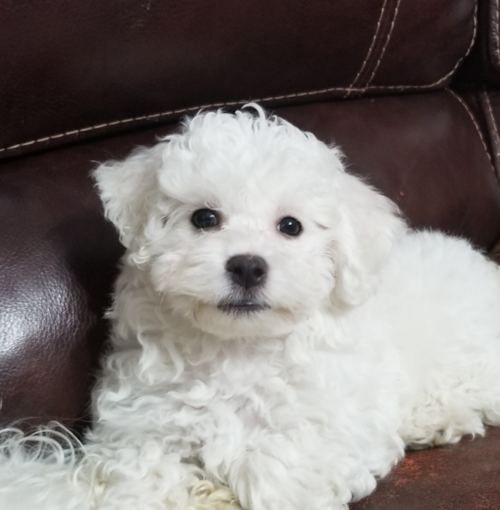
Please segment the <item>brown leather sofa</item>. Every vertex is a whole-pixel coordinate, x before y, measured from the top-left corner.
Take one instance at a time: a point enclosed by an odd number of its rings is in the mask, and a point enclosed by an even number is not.
[[[179,118],[200,108],[233,107],[254,99],[327,142],[335,141],[343,147],[351,170],[364,176],[395,200],[414,227],[432,227],[469,238],[481,249],[488,250],[500,236],[500,137],[497,124],[500,119],[500,62],[499,1],[449,0],[223,0],[59,0],[0,0],[0,393],[0,424],[21,420],[26,426],[56,419],[77,428],[85,424],[89,393],[105,343],[107,327],[101,316],[108,303],[121,249],[115,231],[104,219],[89,173],[98,161],[122,157],[138,145],[155,143],[156,137],[170,132]],[[500,506],[500,429],[489,429],[486,438],[410,454],[370,498],[352,506],[358,510],[498,510]]]

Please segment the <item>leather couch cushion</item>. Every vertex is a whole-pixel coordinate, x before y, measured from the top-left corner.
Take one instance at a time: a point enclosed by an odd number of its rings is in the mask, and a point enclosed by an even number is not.
[[[370,497],[350,506],[350,510],[498,510],[500,506],[500,492],[498,484],[500,477],[500,428],[489,428],[484,438],[477,438],[472,441],[467,437],[458,444],[416,452],[410,452],[398,467],[385,479],[380,482],[376,490]]]
[[[185,0],[102,0],[50,2],[43,0],[1,2],[0,59],[0,157],[6,157],[111,132],[172,119],[205,105],[224,104],[230,106],[245,102],[250,98],[272,105],[375,93],[429,90],[446,87],[468,50],[476,30],[476,2],[472,0],[324,0],[273,2],[262,0],[217,1]]]

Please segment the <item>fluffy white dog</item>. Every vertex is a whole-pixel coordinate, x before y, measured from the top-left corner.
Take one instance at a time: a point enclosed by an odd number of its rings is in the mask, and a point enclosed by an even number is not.
[[[437,233],[409,231],[392,202],[344,170],[340,153],[277,117],[269,117],[256,105],[232,115],[220,111],[200,114],[184,122],[183,129],[152,148],[140,150],[124,161],[100,165],[95,174],[107,216],[116,226],[126,250],[110,316],[113,322],[112,351],[106,358],[100,382],[93,395],[94,425],[81,448],[59,446],[57,429],[27,438],[15,430],[5,431],[0,467],[0,509],[5,510],[164,510],[244,508],[248,510],[338,510],[371,492],[403,455],[405,446],[420,447],[456,442],[464,435],[483,435],[485,424],[500,424],[500,269],[464,241]]]

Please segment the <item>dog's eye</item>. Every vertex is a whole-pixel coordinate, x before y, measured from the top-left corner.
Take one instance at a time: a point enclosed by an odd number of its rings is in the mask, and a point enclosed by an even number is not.
[[[215,211],[208,209],[199,209],[193,213],[191,221],[194,226],[199,229],[209,229],[214,227],[218,225],[219,221],[218,215]]]
[[[302,231],[302,226],[300,222],[294,218],[290,217],[285,217],[280,221],[278,225],[278,229],[280,232],[289,236],[298,236]]]

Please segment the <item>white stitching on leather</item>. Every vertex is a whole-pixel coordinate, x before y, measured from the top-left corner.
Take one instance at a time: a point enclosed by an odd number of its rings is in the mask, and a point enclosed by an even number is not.
[[[396,6],[390,28],[389,32],[388,32],[385,44],[379,56],[379,58],[373,71],[369,79],[364,88],[367,89],[373,80],[382,60],[392,35],[398,13],[401,0],[398,0]]]
[[[495,168],[489,152],[485,141],[478,124],[473,114],[468,106],[462,98],[449,88],[444,89],[451,94],[455,99],[459,101],[468,114],[474,125],[478,134],[491,166],[494,174],[496,176]]]
[[[373,38],[367,54],[358,72],[353,81],[349,86],[349,90],[350,89],[355,86],[365,67],[372,52],[376,42],[385,12],[386,6],[388,0],[384,0],[384,2],[382,6],[381,11]],[[345,94],[344,98],[348,97],[351,91],[350,90]]]
[[[47,142],[55,139],[72,136],[77,136],[78,134],[133,122],[152,120],[157,120],[167,116],[192,112],[204,108],[214,108],[228,106],[238,106],[250,101],[246,99],[237,101],[217,103],[174,110],[109,122],[70,131],[8,146],[0,149],[0,154],[37,144]],[[335,91],[352,92],[357,92],[364,93],[368,90],[379,91],[416,91],[432,89],[445,81],[453,74],[462,62],[469,54],[474,44],[477,28],[478,0],[475,3],[473,32],[471,42],[464,56],[459,59],[451,71],[436,81],[432,83],[424,85],[415,85],[369,86],[364,88],[336,87],[327,88],[321,90],[269,97],[260,99],[254,99],[254,101],[263,103],[281,99],[290,99],[300,97],[314,96]]]
[[[496,121],[493,113],[489,97],[487,92],[483,91],[482,95],[485,99],[486,104],[488,113],[491,120],[491,123],[493,127],[496,138],[496,142],[494,145],[497,159],[500,155],[500,139]]]
[[[466,52],[457,62],[452,70],[436,82],[433,83],[432,86],[436,86],[442,83],[454,73],[463,61],[470,53],[473,47],[475,40],[477,32],[477,28],[478,4],[478,0],[475,0],[475,7],[473,21],[473,32],[470,44]]]

